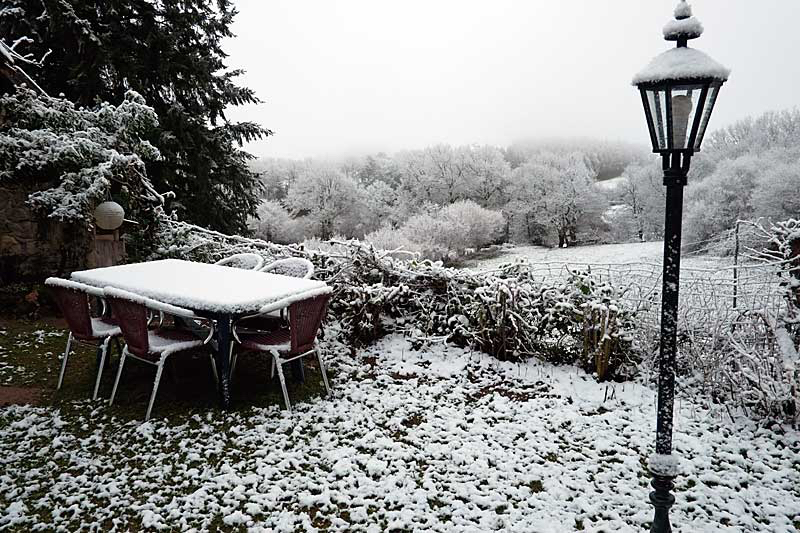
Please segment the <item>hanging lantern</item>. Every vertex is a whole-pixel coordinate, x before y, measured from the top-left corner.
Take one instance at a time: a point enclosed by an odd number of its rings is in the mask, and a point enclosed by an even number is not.
[[[119,204],[113,201],[106,201],[99,204],[94,211],[95,222],[97,227],[104,230],[116,230],[122,225],[125,213],[123,207]]]

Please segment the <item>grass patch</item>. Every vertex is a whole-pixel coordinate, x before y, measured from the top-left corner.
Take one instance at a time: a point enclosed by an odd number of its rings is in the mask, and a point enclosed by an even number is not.
[[[540,493],[544,491],[544,489],[543,484],[541,480],[533,480],[526,484],[526,485],[533,494]]]
[[[91,398],[98,367],[96,348],[74,342],[61,390],[55,390],[68,333],[62,320],[49,318],[35,321],[5,318],[0,320],[0,386],[30,389],[37,392],[38,404],[58,407],[67,412],[86,409],[82,401]],[[180,422],[198,413],[219,409],[219,399],[207,351],[199,350],[175,354],[169,358],[164,369],[152,415]],[[239,357],[232,387],[232,408],[236,411],[246,411],[253,407],[283,406],[283,397],[277,377],[270,380],[270,360],[265,354],[243,353]],[[144,417],[156,372],[155,367],[130,358],[126,361],[113,407],[105,406],[109,413],[124,420],[136,420]],[[304,360],[305,383],[298,383],[290,377],[289,365],[285,366],[289,396],[293,404],[310,400],[325,394],[324,384],[315,362],[309,357]],[[103,372],[98,397],[107,400],[110,396],[119,361],[119,354],[112,341],[111,353]]]

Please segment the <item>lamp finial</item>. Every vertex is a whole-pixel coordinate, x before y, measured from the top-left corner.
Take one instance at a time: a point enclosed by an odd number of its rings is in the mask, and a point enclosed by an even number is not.
[[[667,23],[663,29],[663,33],[665,40],[672,41],[677,41],[678,47],[685,47],[688,40],[697,38],[701,36],[703,32],[703,27],[699,20],[692,16],[691,5],[684,0],[680,0],[675,8],[674,14],[675,19]]]

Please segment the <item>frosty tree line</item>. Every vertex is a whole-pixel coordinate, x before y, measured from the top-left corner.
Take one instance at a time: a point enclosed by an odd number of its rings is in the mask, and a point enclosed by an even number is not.
[[[267,159],[253,164],[264,186],[258,219],[250,223],[258,236],[277,242],[292,242],[315,236],[324,239],[336,236],[363,238],[384,249],[404,248],[432,258],[443,258],[495,242],[531,243],[552,246],[659,239],[663,231],[664,199],[660,161],[641,147],[615,142],[576,139],[519,143],[506,147],[437,145],[390,155],[382,153],[336,161]],[[687,196],[687,247],[697,248],[732,228],[739,219],[786,219],[800,214],[800,111],[769,112],[755,119],[748,118],[710,134],[692,169]],[[597,187],[598,182],[614,178],[612,187]],[[729,252],[724,245],[716,252]]]

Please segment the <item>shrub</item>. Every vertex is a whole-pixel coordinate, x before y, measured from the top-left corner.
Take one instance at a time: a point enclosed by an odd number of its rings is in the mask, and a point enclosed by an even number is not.
[[[588,272],[574,272],[565,282],[551,287],[543,287],[536,303],[541,316],[542,350],[547,352],[552,362],[576,364],[591,372],[595,372],[599,380],[622,376],[630,376],[634,371],[637,360],[632,346],[633,340],[631,334],[635,328],[632,313],[625,309],[617,289]]]
[[[410,240],[400,231],[387,226],[381,228],[365,235],[363,241],[370,244],[378,250],[392,251],[394,257],[413,257],[419,255],[419,246]]]
[[[458,235],[466,231],[466,227],[452,225],[438,216],[427,214],[420,214],[410,218],[401,229],[402,236],[414,244],[423,257],[435,260],[445,260],[449,257],[456,255]]]
[[[442,209],[440,217],[450,223],[453,228],[466,229],[466,231],[453,236],[452,240],[458,247],[460,253],[466,248],[479,249],[496,241],[501,235],[505,221],[501,213],[484,208],[469,199],[451,204]]]
[[[250,226],[253,231],[253,235],[260,239],[277,243],[286,244],[302,240],[304,236],[302,222],[292,218],[287,209],[278,201],[263,201],[257,209],[258,219],[250,220]]]
[[[467,200],[454,203],[433,212],[420,214],[410,218],[401,229],[402,237],[413,244],[423,257],[435,260],[444,260],[453,259],[464,254],[467,249],[478,249],[491,243],[500,237],[504,224],[504,218],[500,213],[486,209],[471,201]]]

